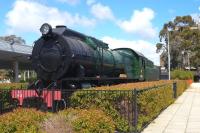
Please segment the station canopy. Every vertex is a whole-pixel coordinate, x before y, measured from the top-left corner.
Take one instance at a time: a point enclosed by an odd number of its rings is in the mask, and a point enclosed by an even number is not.
[[[0,41],[0,69],[12,69],[13,67],[14,62],[16,62],[16,60],[19,64],[19,69],[27,69],[31,70],[31,63],[28,59],[32,52],[32,46],[30,46],[22,44],[16,43],[12,43],[1,40]]]

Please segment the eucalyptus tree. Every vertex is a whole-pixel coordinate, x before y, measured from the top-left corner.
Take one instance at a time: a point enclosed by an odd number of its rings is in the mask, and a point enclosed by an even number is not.
[[[161,53],[161,57],[162,59],[165,63],[166,66],[167,64],[167,54],[166,54],[168,50],[167,45],[169,40],[169,47],[171,58],[171,67],[173,68],[182,67],[183,65],[183,60],[186,55],[187,57],[190,62],[191,66],[196,66],[200,65],[200,52],[198,52],[200,49],[200,31],[198,26],[191,16],[187,15],[189,16],[177,16],[174,20],[164,24],[159,34],[160,42],[162,43],[157,43],[156,45],[157,49],[156,53]]]

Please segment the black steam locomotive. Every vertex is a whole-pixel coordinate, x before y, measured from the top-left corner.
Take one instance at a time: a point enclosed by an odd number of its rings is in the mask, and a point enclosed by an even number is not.
[[[45,87],[52,83],[57,83],[57,88],[63,88],[72,87],[79,88],[86,85],[98,85],[104,83],[115,83],[131,81],[159,80],[159,67],[155,66],[152,61],[149,60],[140,53],[128,48],[120,48],[112,50],[109,50],[108,44],[105,43],[92,37],[88,36],[67,28],[66,26],[56,26],[56,28],[52,28],[49,24],[46,23],[41,26],[40,30],[42,35],[35,43],[32,53],[32,64],[38,76],[38,78],[42,83],[42,87]],[[60,81],[60,84],[57,82]]]
[[[30,102],[25,102],[29,99],[36,98],[42,99],[42,100],[46,107],[56,107],[53,105],[61,105],[66,105],[64,100],[67,96],[63,93],[63,89],[74,89],[95,86],[111,84],[115,84],[133,81],[142,81],[159,80],[160,70],[159,72],[159,67],[155,66],[152,61],[149,60],[140,53],[128,48],[121,48],[110,50],[107,44],[101,41],[89,36],[80,33],[70,29],[64,26],[56,26],[56,28],[52,28],[49,24],[46,23],[41,26],[40,30],[42,35],[35,43],[32,53],[31,59],[33,67],[37,73],[38,79],[34,84],[30,85],[29,89],[25,90],[12,90],[12,98],[17,100],[20,105],[26,105]]]

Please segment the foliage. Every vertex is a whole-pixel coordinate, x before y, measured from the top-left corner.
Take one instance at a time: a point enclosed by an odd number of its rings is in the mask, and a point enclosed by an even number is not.
[[[162,29],[159,34],[159,37],[161,42],[165,42],[165,44],[159,43],[156,45],[157,49],[157,52],[161,52],[162,54],[162,59],[164,60],[165,64],[166,67],[167,65],[167,59],[166,54],[168,50],[167,47],[168,42],[169,40],[170,47],[171,63],[171,67],[174,68],[180,67],[185,65],[187,64],[183,64],[183,58],[185,58],[185,60],[190,52],[191,67],[192,66],[198,66],[200,61],[200,53],[198,52],[200,49],[200,30],[197,29],[197,25],[191,16],[177,16],[174,20],[164,24]],[[168,37],[169,35],[169,39],[168,41]]]
[[[3,104],[1,105],[4,110],[7,109],[12,108],[16,105],[14,105],[14,101],[12,101],[11,92],[10,90],[13,89],[26,89],[27,87],[27,83],[0,83],[0,102]]]
[[[5,133],[14,133],[12,132],[20,133],[31,132],[29,133],[42,132],[51,133],[55,132],[66,133],[64,132],[90,133],[94,133],[105,132],[111,133],[116,130],[120,132],[127,132],[134,131],[134,129],[131,125],[133,121],[127,121],[132,119],[135,117],[133,113],[134,109],[133,102],[134,104],[134,93],[133,88],[137,87],[137,104],[138,118],[137,129],[139,130],[155,118],[158,114],[175,100],[173,91],[172,86],[173,81],[158,81],[154,82],[149,82],[148,84],[145,82],[124,84],[116,86],[110,86],[111,89],[106,90],[102,87],[90,90],[91,89],[76,91],[70,98],[71,106],[76,108],[71,108],[60,112],[56,114],[43,113],[32,109],[17,109],[12,112],[4,114],[0,116],[0,132]],[[188,87],[186,81],[182,80],[176,80],[177,86],[177,96],[181,95],[184,90]],[[115,90],[117,86],[122,88],[121,89]]]
[[[62,111],[56,114],[49,113],[45,113],[38,111],[34,109],[24,109],[21,108],[17,109],[12,112],[1,115],[0,116],[0,132],[3,133],[56,133],[54,132],[61,133],[73,133],[71,132],[80,133],[114,133],[115,129],[114,123],[111,117],[107,116],[103,111],[95,109],[87,109],[89,110],[81,109],[74,109],[70,108]]]
[[[110,86],[106,86],[96,87],[92,89],[99,90],[132,90],[136,88],[138,89],[142,89],[161,85],[168,83],[172,83],[174,81],[165,80],[161,80],[159,81],[148,81],[144,82],[132,83],[127,83],[115,85]]]
[[[0,83],[0,89],[9,89],[7,90],[14,89],[26,89],[28,84],[26,83]]]
[[[56,114],[52,115],[48,118],[43,121],[40,125],[40,132],[43,133],[70,133],[74,132],[71,125],[69,125],[69,121],[68,123],[65,118],[67,116],[62,115],[59,113],[60,114]]]
[[[85,109],[94,108],[99,108],[104,111],[107,115],[112,117],[112,118],[115,123],[116,128],[120,131],[123,131],[128,132],[129,128],[128,127],[128,123],[124,118],[120,116],[120,114],[115,108],[115,102],[118,102],[120,106],[120,98],[121,96],[121,99],[123,94],[118,91],[118,92],[106,91],[97,91],[93,90],[91,91],[78,91],[74,93],[71,97],[70,102],[72,107],[76,107]]]
[[[161,82],[163,83],[162,85],[160,80],[159,82],[151,82],[151,87],[147,87],[146,83],[134,83],[120,85],[121,89],[115,90],[117,86],[114,86],[106,87],[105,86],[104,91],[102,87],[98,88],[95,90],[81,90],[76,92],[72,95],[70,100],[71,104],[71,106],[76,107],[89,109],[88,108],[94,107],[102,109],[107,115],[111,116],[115,124],[117,131],[124,132],[129,132],[134,130],[133,127],[132,127],[128,125],[133,123],[128,123],[127,119],[132,119],[135,117],[133,116],[127,116],[128,113],[132,112],[134,107],[132,106],[134,98],[133,92],[133,88],[137,86],[138,90],[137,100],[138,110],[139,115],[137,128],[140,129],[149,122],[160,113],[160,112],[174,101],[173,95],[172,82],[174,81],[170,81],[167,83]],[[177,92],[179,96],[187,87],[185,81],[176,81],[177,83]],[[142,88],[144,89],[139,89],[139,85]]]
[[[1,40],[11,43],[14,43],[25,44],[25,40],[20,37],[18,37],[15,35],[11,35],[7,36],[4,36],[0,37],[0,41]]]
[[[44,121],[42,122],[40,131],[43,132],[48,133],[52,133],[56,132],[61,133],[73,133],[71,132],[80,133],[114,133],[115,129],[114,123],[113,120],[102,111],[98,109],[77,109],[69,108],[69,109],[59,112],[58,114],[52,115]]]
[[[174,102],[174,93],[172,88],[172,84],[166,84],[168,85],[158,87],[157,89],[153,89],[145,91],[139,94],[137,98],[138,100],[138,114],[139,118],[138,119],[138,123],[137,127],[139,130],[151,121],[164,109]],[[187,89],[188,85],[186,81],[182,80],[178,80],[174,82],[178,83],[177,84],[177,96],[179,96]]]
[[[74,132],[79,133],[114,133],[115,129],[114,123],[111,117],[107,116],[103,111],[95,109],[73,109],[72,108],[59,112],[58,116],[59,115],[65,116],[64,117],[66,122],[70,125],[71,125],[74,131]]]
[[[168,106],[174,101],[173,94],[172,86],[171,84],[167,84],[167,85],[159,87],[155,89],[145,91],[141,93],[139,93],[137,98],[138,100],[138,122],[137,129],[139,129],[139,130],[147,124],[152,120],[164,109]]]
[[[7,79],[8,71],[4,70],[5,69],[0,69],[0,80],[5,79]]]
[[[184,80],[193,79],[194,76],[193,73],[194,72],[181,70],[175,69],[177,70],[173,70],[171,73],[171,78],[174,79]]]
[[[189,83],[185,80],[176,80],[177,84],[177,96],[179,96],[189,87],[190,83]]]
[[[3,133],[37,133],[39,130],[40,125],[38,124],[41,122],[47,117],[47,114],[41,112],[34,109],[17,109],[12,112],[4,114],[5,115],[0,115],[0,132]]]
[[[10,104],[11,100],[9,100],[13,98],[11,98],[11,94],[9,90],[3,90],[5,91],[0,90],[0,104],[2,105],[0,105],[2,109],[5,109],[3,110],[10,108],[11,108],[12,105]]]

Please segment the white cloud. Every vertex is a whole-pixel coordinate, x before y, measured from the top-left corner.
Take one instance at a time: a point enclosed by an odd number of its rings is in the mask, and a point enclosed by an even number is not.
[[[156,53],[156,46],[149,42],[142,40],[132,41],[134,40],[123,40],[114,38],[107,36],[106,36],[102,38],[103,41],[109,44],[109,46],[111,49],[118,48],[130,48],[139,52],[140,52],[146,57],[151,60],[157,65],[159,65],[159,54]]]
[[[111,9],[110,8],[110,7],[103,5],[100,3],[94,3],[96,4],[92,4],[91,7],[91,12],[97,19],[104,20],[114,20],[114,16]]]
[[[143,38],[153,38],[157,37],[157,28],[154,27],[152,23],[153,18],[154,20],[155,15],[154,11],[152,9],[148,8],[144,8],[141,10],[134,10],[130,20],[121,20],[118,18],[116,18],[112,11],[112,9],[108,6],[104,5],[99,2],[98,3],[94,0],[86,0],[87,5],[90,7],[90,10],[94,17],[95,16],[97,19],[102,20],[111,20],[114,24],[118,25],[121,29],[128,33],[133,33],[138,35]]]
[[[69,5],[75,5],[79,3],[79,0],[56,0],[63,3],[71,4]]]
[[[200,5],[198,9],[199,9],[200,12]]]
[[[66,11],[61,11],[57,8],[53,7],[49,7],[40,3],[32,1],[21,0],[17,0],[14,4],[12,9],[6,14],[6,19],[5,21],[9,28],[8,31],[11,32],[38,32],[38,30],[43,23],[47,22],[53,26],[58,25],[63,25],[72,26],[77,25],[86,26],[90,27],[95,25],[95,21],[96,20],[87,18],[88,17],[80,16],[79,14],[75,14],[73,15]]]
[[[194,14],[190,14],[195,22],[197,23],[200,22],[200,17],[198,13],[192,13]]]
[[[154,11],[152,9],[148,8],[143,8],[143,10],[139,11],[141,10],[135,10],[132,15],[130,19],[130,20],[119,21],[118,24],[120,28],[129,33],[133,33],[141,35],[143,37],[147,38],[151,38],[156,37],[157,34],[156,29],[157,28],[153,27],[152,20],[154,19],[155,15]]]

